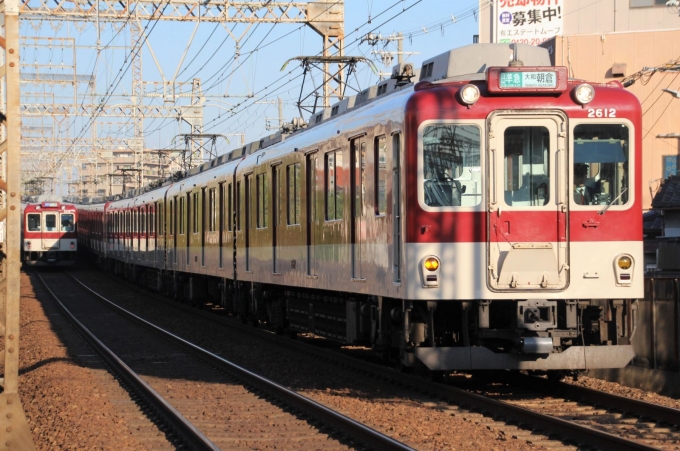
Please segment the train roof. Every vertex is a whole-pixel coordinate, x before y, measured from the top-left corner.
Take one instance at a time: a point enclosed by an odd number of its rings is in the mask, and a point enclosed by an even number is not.
[[[46,201],[38,202],[27,203],[21,207],[25,211],[31,211],[48,210],[52,211],[57,210],[67,210],[71,211],[77,208],[75,204],[66,202],[62,202],[57,200],[44,200]]]
[[[162,187],[166,187],[230,162],[239,160],[302,133],[313,134],[311,130],[322,124],[333,120],[349,112],[364,108],[373,102],[401,91],[409,90],[416,83],[422,81],[437,83],[461,80],[484,80],[487,68],[494,66],[507,66],[512,60],[520,60],[521,64],[529,66],[552,66],[547,49],[526,44],[507,44],[473,44],[457,48],[425,60],[420,69],[415,69],[411,63],[402,63],[393,67],[391,78],[381,81],[376,85],[366,88],[354,96],[347,97],[330,106],[312,114],[306,123],[300,118],[296,118],[277,132],[240,147],[184,172],[180,171],[164,180],[136,189],[131,189],[121,195],[84,199],[84,203],[101,203],[137,197]],[[143,196],[149,198],[154,196]]]

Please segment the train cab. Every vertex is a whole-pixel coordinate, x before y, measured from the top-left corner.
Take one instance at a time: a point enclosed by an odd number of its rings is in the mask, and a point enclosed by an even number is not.
[[[78,246],[77,239],[78,215],[75,205],[54,201],[46,201],[39,203],[32,203],[25,206],[22,217],[23,222],[22,233],[22,261],[25,265],[34,266],[70,266],[75,264]]]

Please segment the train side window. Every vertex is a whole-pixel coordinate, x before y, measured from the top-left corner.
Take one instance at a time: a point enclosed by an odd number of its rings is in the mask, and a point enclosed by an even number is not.
[[[199,211],[198,193],[193,193],[193,201],[192,199],[193,205],[193,232],[194,234],[198,233]]]
[[[267,178],[267,174],[259,174],[257,177],[257,228],[268,228],[269,199],[269,196]]]
[[[240,181],[236,183],[236,194],[235,192],[236,203],[235,208],[236,206],[236,228],[239,232],[241,229],[241,210],[240,212],[241,200],[240,196],[241,190],[241,183]]]
[[[480,156],[481,140],[480,128],[474,125],[456,124],[433,124],[425,127],[422,136],[423,161],[422,159],[424,201],[427,206],[434,207],[478,206],[481,202]]]
[[[573,194],[573,199],[576,205],[624,205],[630,200],[629,151],[629,128],[623,124],[581,124],[575,126],[573,134],[573,161],[572,176],[574,181]]]
[[[273,209],[273,222],[276,226],[281,224],[281,178],[281,166],[276,166],[273,170],[273,202],[274,200]]]
[[[56,219],[56,215],[54,214],[46,214],[45,217],[45,231],[49,231],[48,232],[57,230]]]
[[[211,233],[216,230],[217,222],[217,214],[216,193],[216,189],[212,187],[209,191],[208,199],[209,207],[209,213],[208,229]]]
[[[28,214],[27,223],[28,231],[40,231],[41,229],[41,215],[39,214]]]
[[[300,198],[301,194],[300,189],[300,163],[287,165],[287,203],[288,209],[287,221],[288,225],[296,225],[300,224]]]
[[[385,215],[387,210],[387,196],[386,192],[387,170],[387,162],[386,139],[384,135],[375,138],[374,145],[374,191],[375,195],[374,204],[375,215]]]
[[[174,227],[175,222],[174,219],[175,218],[173,200],[170,200],[169,204],[170,212],[170,216],[169,233],[172,237],[173,236],[175,232]]]
[[[227,204],[227,229],[230,233],[232,231],[233,211],[233,204],[232,206],[233,198],[233,186],[229,182],[227,190],[227,200],[226,198]]]
[[[61,217],[61,231],[66,232],[73,232],[75,228],[74,223],[74,215],[72,214],[62,214]]]
[[[344,174],[342,156],[342,151],[339,150],[325,154],[325,188],[326,210],[326,221],[342,219],[344,205]]]
[[[179,234],[182,235],[184,234],[184,219],[185,215],[184,206],[184,197],[180,197],[179,200],[179,210],[178,214],[179,218],[178,217],[179,229]]]
[[[164,220],[164,214],[163,205],[160,201],[158,204],[156,217],[158,222],[157,227],[158,236],[163,236],[164,234],[165,225]]]

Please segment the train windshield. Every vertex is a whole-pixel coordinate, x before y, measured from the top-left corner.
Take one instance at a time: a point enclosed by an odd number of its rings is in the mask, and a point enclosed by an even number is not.
[[[72,214],[62,214],[61,217],[61,231],[66,232],[73,232],[74,230],[74,215]]]
[[[506,129],[504,135],[504,170],[505,202],[509,206],[539,207],[547,204],[550,199],[549,188],[550,184],[549,151],[550,133],[546,127],[538,126],[513,126]]]
[[[46,214],[45,217],[45,231],[49,232],[53,231],[57,231],[56,218],[56,214]]]
[[[448,124],[438,124],[425,127],[423,131],[422,144],[423,153],[424,199],[425,204],[431,207],[472,206],[479,205],[481,201],[480,162],[480,129],[474,125]]]
[[[629,198],[628,186],[629,182],[629,132],[628,127],[622,124],[581,124],[574,128],[573,144],[574,148],[573,181],[574,179],[573,196],[574,202],[578,205],[623,205],[627,203]]]
[[[40,231],[41,229],[41,215],[39,214],[28,214],[27,221],[28,232],[29,231]]]

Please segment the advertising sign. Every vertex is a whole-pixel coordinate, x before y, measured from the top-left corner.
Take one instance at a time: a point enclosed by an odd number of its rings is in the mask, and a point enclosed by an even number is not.
[[[562,33],[563,21],[563,0],[497,0],[498,10],[496,25],[496,43],[521,43],[533,45],[538,45],[547,40]]]

